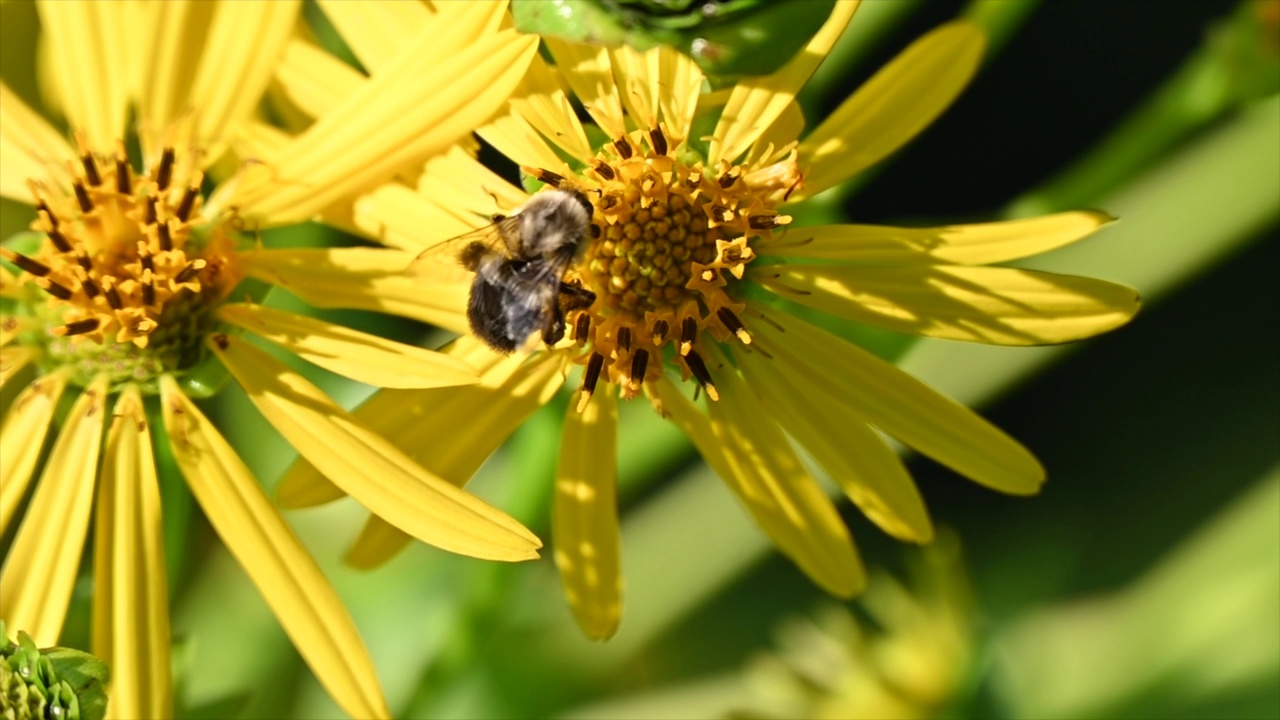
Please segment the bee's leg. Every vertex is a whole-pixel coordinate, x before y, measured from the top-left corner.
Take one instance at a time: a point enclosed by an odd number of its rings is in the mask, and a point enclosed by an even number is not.
[[[547,324],[542,331],[542,338],[544,343],[549,346],[552,346],[559,342],[565,336],[565,323],[564,314],[558,305],[549,315]]]
[[[593,292],[577,285],[561,282],[560,286],[561,304],[564,310],[568,311],[588,308],[595,302],[596,296]]]

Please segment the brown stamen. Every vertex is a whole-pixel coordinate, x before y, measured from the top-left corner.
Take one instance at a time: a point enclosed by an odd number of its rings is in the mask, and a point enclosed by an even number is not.
[[[155,288],[153,282],[153,272],[148,268],[143,274],[141,288],[142,298],[144,306],[151,306],[155,304],[156,300]]]
[[[122,142],[117,141],[117,146],[115,159],[117,192],[121,195],[131,195],[131,181],[130,177],[131,169]]]
[[[666,338],[669,331],[669,324],[664,320],[659,320],[654,325],[652,332],[652,340],[655,345],[662,345]]]
[[[65,286],[52,280],[43,277],[37,284],[44,290],[55,297],[62,300],[68,300],[73,296],[73,291]]]
[[[166,190],[170,184],[175,157],[174,148],[168,147],[163,151],[161,160],[154,177],[157,186],[160,191]]]
[[[632,338],[632,333],[630,327],[623,327],[618,330],[617,337],[617,343],[619,348],[624,352],[630,351]]]
[[[692,350],[692,346],[697,334],[698,328],[697,320],[690,315],[682,321],[679,353],[683,356],[689,355]]]
[[[109,306],[114,310],[121,310],[123,307],[123,302],[109,277],[104,282],[103,292]]]
[[[660,128],[654,128],[649,131],[649,135],[654,153],[658,155],[666,155],[668,150],[668,144],[665,135]]]
[[[55,335],[64,336],[73,336],[92,332],[96,330],[100,327],[100,321],[96,318],[89,318],[87,319],[71,322],[61,327],[53,328],[50,332]]]
[[[72,252],[73,248],[71,244],[59,230],[56,226],[54,226],[46,233],[50,240],[58,251],[64,253],[68,253]]]
[[[624,160],[631,158],[633,154],[633,149],[624,135],[613,141],[613,145],[620,157]]]
[[[606,180],[610,181],[615,179],[616,175],[613,169],[607,164],[597,160],[593,165],[593,167],[597,173]]]
[[[94,209],[94,205],[85,188],[82,182],[78,180],[73,185],[73,189],[79,206],[82,213],[88,214]]]
[[[574,340],[580,344],[585,343],[588,338],[591,322],[591,317],[589,313],[584,312],[579,314],[575,322],[574,333]]]
[[[148,196],[146,199],[146,208],[144,218],[144,223],[148,225],[156,223],[157,217],[157,198],[154,196]]]
[[[732,332],[736,335],[743,344],[751,344],[751,337],[738,317],[728,307],[722,307],[717,310],[717,316],[724,325]]]
[[[599,353],[592,353],[584,372],[580,398],[576,408],[577,413],[583,413],[596,387],[603,365],[604,359]]]
[[[86,152],[81,155],[82,165],[85,171],[86,179],[90,187],[98,187],[101,183],[101,178],[95,161],[91,153]]]
[[[172,249],[172,242],[169,224],[167,221],[158,225],[158,239],[160,250],[164,251],[168,251]]]
[[[202,259],[197,259],[190,262],[175,276],[174,281],[177,284],[181,284],[191,280],[208,264]]]
[[[705,363],[698,353],[690,351],[685,358],[687,364],[692,374],[711,400],[716,401],[719,399],[718,392]]]
[[[50,268],[36,260],[6,248],[0,248],[0,257],[12,263],[32,275],[39,277],[43,277],[47,275],[51,272]]]
[[[195,200],[199,192],[199,183],[194,183],[186,188],[175,213],[178,220],[182,222],[187,221],[194,206]]]
[[[751,216],[748,221],[750,227],[754,229],[765,230],[789,223],[791,218],[789,216],[767,215]]]
[[[644,382],[649,355],[648,351],[644,349],[639,349],[633,357],[631,366],[630,375],[632,382],[638,384]]]

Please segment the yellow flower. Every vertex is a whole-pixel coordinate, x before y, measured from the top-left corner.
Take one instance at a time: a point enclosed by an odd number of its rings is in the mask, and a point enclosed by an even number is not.
[[[156,455],[171,455],[216,531],[255,583],[300,652],[338,704],[355,718],[389,715],[371,659],[339,597],[245,466],[192,399],[215,393],[224,367],[279,432],[347,492],[398,529],[441,548],[475,557],[511,561],[537,558],[538,539],[520,524],[418,465],[279,360],[245,338],[248,333],[322,367],[372,385],[420,389],[476,382],[475,371],[456,358],[404,345],[331,323],[231,299],[238,282],[247,276],[302,294],[321,292],[334,306],[350,295],[361,306],[430,320],[436,300],[401,277],[401,254],[381,248],[332,252],[329,264],[277,274],[272,249],[257,247],[242,230],[340,214],[341,202],[447,149],[504,103],[536,49],[536,41],[500,27],[505,3],[446,3],[409,37],[405,46],[295,137],[251,119],[283,55],[296,52],[299,2],[159,3],[76,3],[60,0],[39,5],[51,109],[61,110],[75,135],[74,146],[5,85],[0,88],[0,195],[35,206],[34,233],[5,244],[0,275],[0,386],[24,382],[0,427],[0,535],[5,533],[31,487],[52,422],[60,425],[0,575],[0,618],[44,646],[56,643],[70,602],[91,515],[95,516],[93,650],[112,667],[111,717],[172,716],[168,614]],[[126,122],[135,115],[142,170],[134,170]],[[363,3],[329,9],[350,18],[379,11]]]
[[[799,442],[871,520],[897,539],[929,542],[933,528],[917,488],[881,432],[989,487],[1013,494],[1035,493],[1045,471],[1027,450],[972,412],[863,350],[786,311],[796,302],[838,317],[911,334],[1008,345],[1061,344],[1123,325],[1139,307],[1133,289],[1085,278],[985,266],[1045,251],[1086,236],[1110,220],[1097,212],[1073,212],[1025,220],[932,228],[840,226],[792,228],[784,207],[843,181],[900,147],[944,110],[974,74],[985,42],[979,30],[966,22],[943,26],[910,46],[806,136],[795,95],[843,31],[857,4],[842,1],[805,50],[772,76],[748,79],[727,90],[703,93],[704,79],[692,61],[670,50],[603,49],[546,40],[554,65],[536,57],[504,112],[476,132],[537,178],[583,190],[596,208],[583,257],[565,276],[596,293],[592,307],[567,313],[568,339],[531,357],[498,357],[470,337],[457,342],[452,352],[483,371],[479,386],[378,394],[355,414],[441,476],[463,482],[504,438],[557,390],[567,369],[582,365],[580,392],[565,420],[553,513],[553,546],[570,606],[587,635],[603,639],[616,631],[622,605],[615,490],[616,397],[648,394],[657,409],[681,427],[779,548],[822,587],[841,597],[858,593],[865,579],[848,529],[789,441]],[[415,191],[394,182],[355,202],[354,223],[383,242],[416,254],[432,244],[420,228],[435,227],[437,238],[474,229],[488,214],[518,206],[529,197],[457,150],[428,163]],[[373,517],[347,558],[361,567],[381,562],[409,542],[406,536]],[[334,499],[343,493],[302,464],[282,480],[281,503],[299,507]],[[413,268],[426,287],[466,294],[466,277],[424,260]],[[679,390],[671,371],[709,396],[704,410]],[[572,92],[595,123],[584,127],[573,111]],[[466,332],[460,299],[450,326]]]

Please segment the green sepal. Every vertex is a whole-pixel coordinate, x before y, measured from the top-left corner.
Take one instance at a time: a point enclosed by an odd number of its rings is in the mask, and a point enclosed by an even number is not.
[[[58,718],[62,720],[100,720],[104,717],[107,703],[106,689],[109,673],[107,666],[92,655],[68,648],[39,649],[25,632],[19,631],[17,643],[9,641],[4,623],[0,620],[0,699],[6,720],[42,720],[46,718]]]

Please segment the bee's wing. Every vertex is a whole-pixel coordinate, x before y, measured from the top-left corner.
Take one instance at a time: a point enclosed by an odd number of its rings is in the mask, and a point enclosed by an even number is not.
[[[411,277],[438,282],[460,282],[469,280],[472,274],[460,262],[458,255],[473,242],[480,242],[490,249],[505,254],[509,253],[510,240],[519,230],[519,219],[515,216],[508,216],[490,224],[442,241],[423,250],[406,268],[406,274]]]

